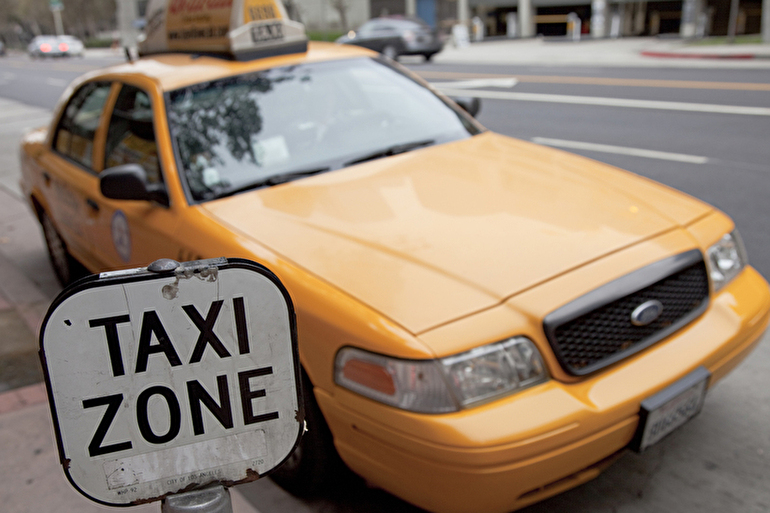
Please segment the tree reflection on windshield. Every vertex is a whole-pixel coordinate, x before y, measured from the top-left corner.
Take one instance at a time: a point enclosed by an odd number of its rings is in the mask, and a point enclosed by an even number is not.
[[[263,122],[257,97],[272,90],[273,84],[293,79],[292,74],[269,78],[260,73],[236,77],[232,79],[191,87],[172,95],[169,119],[173,125],[182,158],[186,164],[185,173],[191,190],[196,191],[196,199],[201,199],[214,192],[232,187],[231,182],[217,171],[215,166],[225,166],[231,159],[240,162],[245,158],[254,165],[261,166],[252,141],[262,130]]]
[[[380,62],[366,58],[304,64],[263,71],[187,87],[170,93],[168,111],[170,132],[177,144],[180,172],[194,201],[208,200],[256,188],[288,182],[279,178],[287,175],[299,180],[311,175],[306,170],[334,169],[426,146],[425,141],[438,144],[475,135],[479,130],[466,116],[454,110],[427,88]]]

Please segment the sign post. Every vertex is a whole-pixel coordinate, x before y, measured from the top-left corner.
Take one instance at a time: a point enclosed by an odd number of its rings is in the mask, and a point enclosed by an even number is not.
[[[63,5],[61,0],[49,0],[49,8],[53,15],[54,19],[56,34],[59,35],[64,35],[62,20],[61,12],[63,9]]]
[[[164,499],[164,512],[186,512],[176,494],[200,491],[198,499],[223,487],[255,480],[277,468],[297,447],[304,427],[299,372],[295,317],[290,297],[276,276],[265,268],[247,260],[225,258],[184,263],[161,259],[147,268],[106,273],[81,280],[63,291],[51,306],[40,331],[40,351],[61,462],[71,484],[85,496],[103,505],[124,506]],[[196,512],[215,511],[197,506]]]

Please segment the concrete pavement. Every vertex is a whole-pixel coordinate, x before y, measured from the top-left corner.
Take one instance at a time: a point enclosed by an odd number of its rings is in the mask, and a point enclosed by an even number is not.
[[[587,37],[577,42],[565,39],[542,38],[503,40],[490,40],[474,43],[464,48],[457,48],[451,42],[433,58],[436,63],[492,64],[554,66],[637,67],[692,68],[770,68],[770,44],[716,44],[693,44],[684,40],[647,37],[638,38],[604,39],[593,40]]]
[[[2,511],[6,513],[37,513],[45,511],[60,513],[102,513],[116,509],[98,505],[78,493],[67,481],[64,475],[53,439],[53,432],[45,389],[42,383],[33,385],[0,394],[0,446],[3,456],[0,471],[0,497],[2,501]],[[259,513],[235,488],[230,488],[234,513]],[[157,513],[160,509],[160,503],[131,507],[131,513]]]

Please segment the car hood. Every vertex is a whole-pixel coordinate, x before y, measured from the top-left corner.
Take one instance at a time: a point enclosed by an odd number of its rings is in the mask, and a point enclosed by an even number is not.
[[[345,169],[203,204],[201,208],[229,229],[254,239],[416,334],[497,304],[517,293],[598,258],[687,223],[705,214],[711,208],[692,198],[645,179],[578,156],[487,132],[472,138],[365,163]]]

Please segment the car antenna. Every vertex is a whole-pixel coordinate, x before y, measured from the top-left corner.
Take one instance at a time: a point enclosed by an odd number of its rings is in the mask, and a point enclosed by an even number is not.
[[[133,59],[131,55],[131,53],[128,46],[125,46],[124,49],[127,60],[129,63],[133,63]]]

